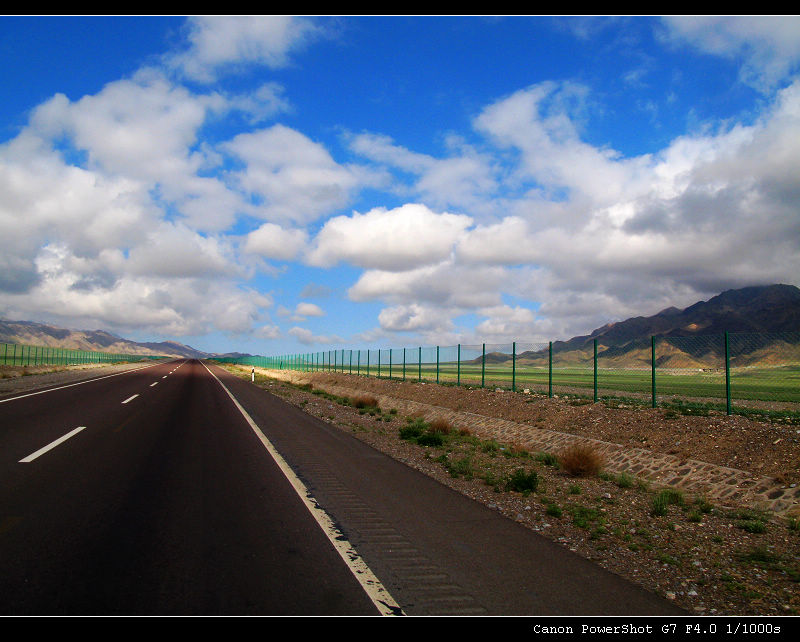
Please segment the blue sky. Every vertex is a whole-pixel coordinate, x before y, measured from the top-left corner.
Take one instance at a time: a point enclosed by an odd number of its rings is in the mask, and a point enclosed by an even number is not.
[[[0,19],[0,317],[48,322],[77,329],[106,329],[137,340],[177,340],[208,351],[268,354],[331,349],[565,339],[617,320],[693,303],[731,287],[778,282],[797,284],[800,267],[800,20],[795,17],[298,17],[274,16],[171,17],[8,17]]]

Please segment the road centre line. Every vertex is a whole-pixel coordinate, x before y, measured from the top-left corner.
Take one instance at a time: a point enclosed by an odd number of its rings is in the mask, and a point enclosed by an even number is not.
[[[150,386],[151,387],[153,387],[159,383],[159,382],[156,381],[156,382],[151,383]]]
[[[137,368],[96,378],[74,383],[36,392],[21,395],[4,399],[0,399],[0,403],[4,403],[10,401],[54,391],[97,381],[108,378],[131,373],[142,369],[154,367],[161,364],[153,364]]]
[[[201,360],[201,363],[227,394],[288,480],[303,503],[319,525],[375,606],[382,615],[403,615],[401,608],[334,523],[330,517],[318,504],[306,487],[251,417],[234,396],[216,375]]]
[[[126,404],[133,400],[134,399],[139,396],[138,392],[137,394],[135,394],[125,400],[120,403],[125,404]]]
[[[52,442],[46,446],[38,450],[19,461],[18,463],[29,463],[65,441],[86,428],[85,426],[80,426]]]

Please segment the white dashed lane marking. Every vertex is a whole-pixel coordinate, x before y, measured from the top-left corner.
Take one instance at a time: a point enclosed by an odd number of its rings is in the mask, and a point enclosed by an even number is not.
[[[34,460],[78,433],[85,429],[85,426],[80,426],[52,442],[46,446],[38,450],[19,461],[19,463],[28,463]]]

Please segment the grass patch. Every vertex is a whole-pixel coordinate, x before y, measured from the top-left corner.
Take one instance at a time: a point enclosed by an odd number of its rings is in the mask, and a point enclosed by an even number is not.
[[[412,442],[425,447],[442,447],[445,443],[445,437],[442,432],[432,431],[430,425],[421,418],[408,418],[406,426],[400,428],[399,435],[401,439]]]
[[[551,453],[540,452],[535,455],[535,460],[547,466],[558,468],[559,466],[559,460],[557,456]]]
[[[415,438],[416,443],[422,446],[429,447],[441,447],[444,443],[444,439],[441,433],[435,432],[425,432]]]
[[[655,516],[663,516],[667,514],[668,508],[671,505],[683,506],[685,502],[683,493],[677,489],[667,488],[656,494],[652,500],[651,507],[651,514]]]
[[[621,488],[629,488],[633,487],[635,480],[633,476],[625,472],[621,472],[616,479],[616,484]]]
[[[556,503],[552,503],[547,506],[546,511],[547,515],[560,518],[563,513],[562,509]]]
[[[599,509],[585,506],[578,504],[572,504],[567,507],[567,511],[572,515],[573,522],[577,527],[586,529],[598,523],[602,525],[605,521],[605,517]]]
[[[526,496],[532,492],[537,490],[539,483],[539,475],[534,471],[527,472],[521,468],[514,471],[508,478],[505,485],[506,489],[512,491],[519,492]]]
[[[472,457],[466,456],[452,461],[446,459],[443,463],[444,467],[453,478],[463,477],[468,480],[473,478],[476,472],[474,467]]]
[[[758,520],[743,520],[736,525],[741,529],[749,533],[754,534],[758,534],[766,532],[766,523],[762,521]]]
[[[765,512],[753,509],[741,509],[733,512],[733,516],[737,521],[737,527],[751,534],[759,534],[765,532],[769,521],[769,515]]]
[[[709,514],[713,510],[713,506],[704,496],[700,496],[695,499],[695,506],[701,513],[705,514]]]

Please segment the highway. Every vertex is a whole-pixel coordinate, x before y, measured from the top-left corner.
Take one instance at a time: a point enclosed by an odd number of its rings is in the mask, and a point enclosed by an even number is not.
[[[73,385],[0,399],[0,614],[11,615],[682,615],[674,605],[641,589],[377,451],[351,436],[213,365],[179,359]]]

